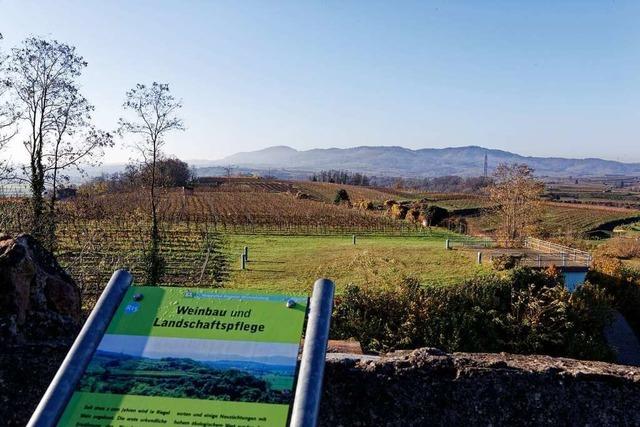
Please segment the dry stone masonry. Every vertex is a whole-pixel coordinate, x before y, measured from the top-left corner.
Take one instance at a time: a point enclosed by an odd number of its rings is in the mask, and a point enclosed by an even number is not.
[[[327,357],[324,394],[321,406],[321,426],[537,426],[548,425],[587,426],[640,425],[640,370],[634,367],[543,356],[529,356],[502,354],[447,354],[435,349],[421,349],[410,352],[398,352],[383,357],[333,354]]]
[[[0,234],[0,345],[23,344],[29,342],[39,342],[73,338],[78,329],[80,318],[80,290],[72,279],[59,265],[53,256],[29,235],[24,234],[14,238]]]

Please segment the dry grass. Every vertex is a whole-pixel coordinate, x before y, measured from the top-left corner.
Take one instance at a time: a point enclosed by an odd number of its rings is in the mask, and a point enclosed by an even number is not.
[[[640,240],[633,238],[616,237],[616,238],[611,239],[598,248],[598,252],[606,256],[626,260],[630,260],[636,258],[640,258]]]

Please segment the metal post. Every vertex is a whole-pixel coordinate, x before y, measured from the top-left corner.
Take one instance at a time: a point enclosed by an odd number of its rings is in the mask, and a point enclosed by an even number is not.
[[[245,253],[242,253],[240,257],[240,268],[241,270],[245,270],[246,268],[246,258]]]
[[[356,235],[354,235],[352,236],[353,244],[354,245],[356,245]]]
[[[248,250],[249,250],[248,246],[244,246],[243,252],[245,257],[245,260],[247,263],[249,259],[248,254]]]
[[[541,267],[541,256],[539,253],[537,256],[537,266],[540,267]]]
[[[477,264],[482,264],[482,252],[479,251],[477,254]]]
[[[133,279],[130,273],[124,270],[119,270],[114,273],[69,351],[27,425],[29,427],[51,427],[56,425],[73,393],[78,383],[101,340],[114,314],[122,300]]]
[[[445,249],[448,250],[450,249],[450,241],[451,240],[447,239],[445,241]]]
[[[316,427],[321,396],[327,344],[333,303],[334,283],[327,279],[319,279],[315,282],[309,310],[309,316],[305,334],[304,345],[290,423],[290,427]]]

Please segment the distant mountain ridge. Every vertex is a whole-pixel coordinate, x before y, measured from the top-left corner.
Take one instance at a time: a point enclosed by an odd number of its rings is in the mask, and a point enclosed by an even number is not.
[[[415,150],[394,146],[362,146],[350,148],[336,148],[304,150],[300,151],[287,146],[273,146],[261,150],[237,153],[211,164],[212,168],[230,165],[246,170],[260,170],[277,169],[295,172],[311,172],[330,169],[340,169],[380,176],[430,177],[447,175],[478,176],[483,174],[485,153],[488,158],[489,171],[493,170],[499,163],[525,163],[534,168],[538,176],[566,177],[570,176],[577,177],[615,175],[640,175],[640,163],[626,163],[596,158],[575,159],[554,157],[532,157],[520,155],[506,151],[475,146],[444,148],[428,148]]]

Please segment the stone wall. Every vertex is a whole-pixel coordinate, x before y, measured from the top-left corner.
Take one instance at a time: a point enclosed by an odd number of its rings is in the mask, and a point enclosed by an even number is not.
[[[502,354],[447,354],[435,349],[421,349],[411,352],[399,352],[381,358],[377,357],[333,354],[329,355],[326,367],[324,395],[321,407],[321,426],[385,426],[440,425],[444,426],[507,425],[574,425],[579,426],[640,425],[640,369],[628,366],[540,356],[525,356]]]
[[[46,250],[31,236],[24,234],[14,238],[0,233],[0,345],[22,344],[73,339],[78,330],[80,322],[80,290],[73,280],[60,266],[50,252]]]
[[[25,426],[59,367],[69,349],[68,345],[50,343],[34,345],[30,344],[0,347],[0,426],[14,427]]]

